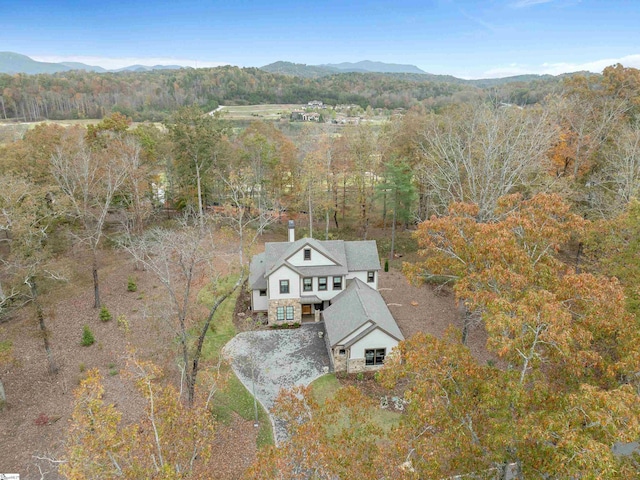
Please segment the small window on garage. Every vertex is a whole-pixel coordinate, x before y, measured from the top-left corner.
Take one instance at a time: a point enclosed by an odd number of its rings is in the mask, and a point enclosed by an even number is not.
[[[346,354],[346,349],[339,349],[339,355],[343,355],[342,356]]]
[[[260,290],[259,293],[260,296],[266,296],[267,294],[267,293],[266,289],[262,289],[264,290]]]
[[[375,271],[368,271],[367,274],[367,282],[370,283],[374,283],[375,279]]]

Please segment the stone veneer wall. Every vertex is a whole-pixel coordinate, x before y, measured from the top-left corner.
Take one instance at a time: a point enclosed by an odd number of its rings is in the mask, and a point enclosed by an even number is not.
[[[270,300],[268,307],[268,324],[272,325],[288,323],[301,323],[302,313],[301,305],[298,299],[281,299],[277,300]],[[294,320],[286,320],[278,322],[277,317],[276,308],[281,306],[283,307],[290,306],[294,306]]]
[[[361,372],[367,370],[367,369],[364,358],[358,358],[354,359],[349,359],[347,363],[347,372],[350,373],[354,373]]]
[[[333,361],[334,371],[336,372],[347,371],[347,355],[339,355],[339,351],[341,347],[337,347],[330,350]]]

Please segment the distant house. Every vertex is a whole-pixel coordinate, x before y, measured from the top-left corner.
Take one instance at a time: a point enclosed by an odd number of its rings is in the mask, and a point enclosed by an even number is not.
[[[293,121],[303,121],[303,116],[305,112],[306,111],[297,109],[298,110],[293,110],[290,115],[290,120]]]
[[[326,109],[326,107],[323,103],[322,101],[313,100],[313,101],[308,102],[307,107],[307,108],[318,109]]]
[[[314,112],[307,112],[300,110],[293,110],[289,118],[293,121],[312,121],[317,122],[321,121],[321,114]]]
[[[289,222],[289,242],[269,242],[265,244],[265,252],[253,257],[250,268],[251,305],[254,311],[266,312],[268,323],[272,325],[324,319],[327,345],[335,370],[352,372],[379,368],[386,357],[403,337],[383,299],[377,290],[380,263],[375,241],[321,241],[310,238],[295,239],[294,224]]]

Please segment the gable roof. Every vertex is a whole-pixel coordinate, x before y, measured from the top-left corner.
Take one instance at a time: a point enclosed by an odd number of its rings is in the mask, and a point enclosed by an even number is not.
[[[265,258],[265,254],[264,252],[254,256],[253,257],[250,264],[249,280],[249,284],[252,289],[261,289],[259,290],[267,289],[267,280],[265,274],[266,267]]]
[[[355,331],[369,322],[373,323],[366,332],[379,328],[399,341],[404,339],[402,334],[380,293],[367,285],[367,284],[356,278],[350,282],[348,286],[342,293],[335,297],[332,303],[323,313],[324,320],[329,342],[332,347],[338,344]]]
[[[311,238],[302,238],[294,242],[266,242],[265,247],[265,252],[253,257],[250,266],[249,286],[253,289],[267,289],[267,277],[281,267],[286,266],[303,277],[342,275],[352,271],[381,270],[376,242],[372,240],[366,241],[348,241],[338,240],[322,241]],[[307,245],[332,261],[336,265],[312,266],[294,266],[288,261],[294,254]]]
[[[346,269],[347,263],[344,251],[343,241],[324,241],[322,242],[312,238],[302,238],[294,242],[269,242],[265,244],[266,262],[266,275],[269,275],[285,264],[290,265],[288,261],[293,255],[304,247],[309,246],[323,255],[333,262],[338,266],[342,266]]]

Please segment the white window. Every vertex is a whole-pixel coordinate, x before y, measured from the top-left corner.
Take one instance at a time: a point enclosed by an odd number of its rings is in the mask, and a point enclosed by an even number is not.
[[[342,277],[340,276],[334,276],[333,279],[333,290],[341,290],[342,288]]]
[[[281,306],[276,308],[276,317],[278,321],[284,321],[285,315],[285,308]]]
[[[294,319],[294,307],[292,306],[287,306],[286,309],[286,320],[289,321],[293,321]]]
[[[280,294],[288,294],[289,292],[289,280],[280,280]]]
[[[312,278],[303,278],[303,291],[306,292],[312,291]]]
[[[318,277],[318,290],[321,291],[326,291],[327,289],[327,277]]]
[[[306,261],[310,261],[311,259],[311,249],[309,248],[305,248],[304,251],[304,260]]]

